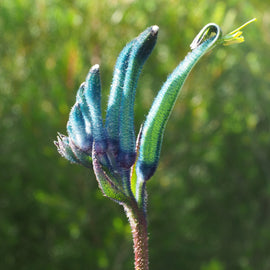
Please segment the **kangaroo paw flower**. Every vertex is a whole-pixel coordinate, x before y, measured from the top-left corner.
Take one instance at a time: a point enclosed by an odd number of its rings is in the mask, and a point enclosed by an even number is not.
[[[168,78],[162,87],[154,101],[145,121],[142,132],[137,165],[137,176],[144,181],[149,179],[155,173],[159,159],[161,146],[164,132],[167,121],[170,115],[180,91],[190,71],[203,55],[215,46],[221,35],[221,29],[215,24],[208,24],[199,33],[191,44],[192,52],[190,52]]]
[[[86,78],[85,89],[85,98],[89,111],[92,122],[91,124],[92,128],[93,140],[95,141],[96,149],[97,153],[102,154],[106,153],[107,145],[107,140],[104,129],[103,124],[101,110],[101,87],[99,69],[99,65],[94,65],[90,70]]]
[[[116,61],[110,93],[104,127],[101,110],[101,85],[99,65],[94,65],[77,91],[76,101],[71,110],[67,124],[68,137],[60,134],[55,142],[58,152],[70,162],[80,164],[88,168],[93,166],[99,185],[104,195],[120,203],[133,205],[135,201],[139,207],[144,209],[146,196],[145,188],[146,182],[154,173],[158,164],[165,127],[176,100],[187,77],[200,58],[217,45],[228,45],[243,42],[242,29],[257,19],[253,19],[223,37],[220,27],[213,23],[206,24],[190,44],[191,50],[183,60],[168,77],[155,99],[138,136],[136,144],[134,129],[134,102],[137,83],[140,73],[145,62],[151,53],[156,43],[159,27],[154,25],[148,28],[124,47]]]
[[[119,126],[120,131],[119,138],[120,145],[119,146],[119,155],[118,159],[121,167],[128,169],[134,164],[136,157],[135,146],[134,119],[134,105],[135,93],[138,79],[143,65],[149,56],[153,49],[155,45],[159,28],[157,26],[153,26],[148,28],[135,39],[130,54],[123,87],[123,93],[121,99]]]
[[[134,42],[134,40],[126,45],[119,55],[115,66],[111,88],[109,98],[105,124],[107,135],[108,148],[108,152],[111,156],[112,159],[116,159],[119,152],[119,127],[120,109],[122,92],[123,92],[124,83],[130,55]]]

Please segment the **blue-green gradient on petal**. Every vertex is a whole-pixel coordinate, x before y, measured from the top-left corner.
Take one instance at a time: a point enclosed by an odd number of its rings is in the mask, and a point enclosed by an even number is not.
[[[157,167],[159,159],[164,130],[169,117],[174,106],[175,102],[186,79],[191,70],[201,57],[213,47],[221,36],[220,28],[215,24],[209,24],[202,29],[202,30],[196,37],[190,46],[195,49],[193,49],[170,75],[162,87],[154,101],[145,121],[142,132],[137,165],[137,174],[140,180],[148,180],[154,173]],[[214,32],[214,36],[210,36],[213,34]]]
[[[131,167],[134,163],[136,158],[135,146],[134,119],[134,105],[135,93],[138,79],[143,66],[143,65],[151,53],[156,43],[158,31],[159,30],[158,26],[153,26],[148,28],[137,37],[134,42],[129,58],[125,78],[123,89],[123,92],[121,100],[120,115],[119,123],[120,129],[119,137],[120,143],[119,162],[121,166],[127,169]]]

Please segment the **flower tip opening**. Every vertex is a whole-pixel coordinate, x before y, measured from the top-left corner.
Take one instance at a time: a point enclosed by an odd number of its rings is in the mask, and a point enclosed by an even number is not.
[[[213,39],[216,40],[221,36],[221,30],[219,26],[217,24],[213,23],[208,23],[210,24],[205,25],[201,30],[196,36],[190,45],[191,50],[193,50],[200,46],[202,43],[212,37],[216,37]]]

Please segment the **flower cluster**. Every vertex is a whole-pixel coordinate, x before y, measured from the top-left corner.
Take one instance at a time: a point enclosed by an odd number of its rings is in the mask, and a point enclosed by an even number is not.
[[[113,76],[105,122],[103,123],[101,108],[101,87],[99,65],[94,65],[90,70],[85,80],[79,88],[74,106],[72,107],[67,125],[68,136],[59,134],[55,143],[60,154],[73,163],[77,163],[89,168],[93,166],[100,188],[106,196],[120,203],[128,204],[136,201],[139,207],[144,207],[145,197],[145,183],[154,173],[158,165],[165,126],[181,89],[190,71],[202,56],[218,44],[225,45],[242,42],[243,40],[240,29],[245,27],[248,23],[223,37],[219,26],[213,23],[206,25],[195,38],[191,44],[192,50],[170,75],[158,93],[136,139],[134,131],[134,102],[137,83],[140,73],[145,62],[151,53],[156,43],[159,27],[153,26],[148,28],[124,47],[117,60]]]

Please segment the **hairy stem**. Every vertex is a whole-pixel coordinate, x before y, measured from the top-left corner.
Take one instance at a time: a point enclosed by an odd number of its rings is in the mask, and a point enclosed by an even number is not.
[[[133,244],[135,259],[135,270],[149,270],[148,244],[147,225],[146,215],[143,209],[138,208],[138,204],[134,201],[134,203],[130,206],[124,205],[125,210],[129,220],[132,232],[133,238]]]

